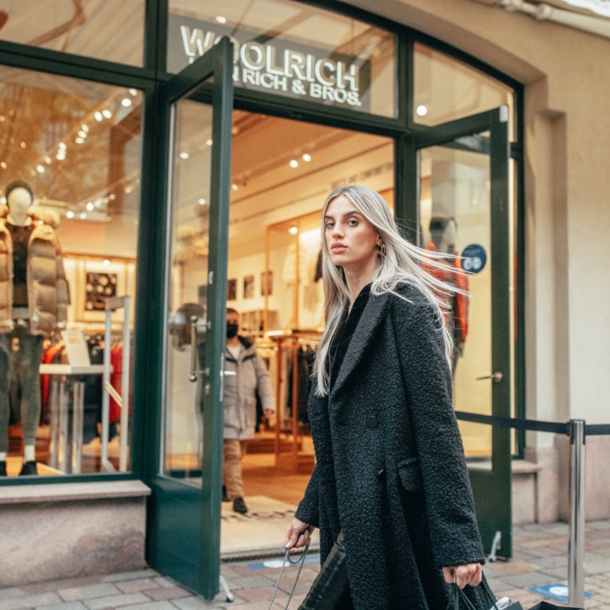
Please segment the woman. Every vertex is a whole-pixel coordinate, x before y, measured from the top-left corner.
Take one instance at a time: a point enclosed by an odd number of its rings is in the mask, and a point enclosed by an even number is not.
[[[450,365],[451,339],[443,323],[444,298],[456,289],[422,270],[421,264],[442,265],[431,253],[418,249],[401,237],[388,206],[378,193],[358,185],[337,187],[329,196],[323,208],[323,271],[327,325],[318,348],[309,403],[309,415],[317,460],[309,485],[286,535],[286,547],[294,550],[309,543],[313,528],[320,527],[322,569],[301,609],[343,608],[362,610],[445,610],[454,581],[460,588],[481,583],[484,558],[460,434],[452,407]],[[477,608],[489,610],[479,598],[478,589],[469,589],[467,593]]]

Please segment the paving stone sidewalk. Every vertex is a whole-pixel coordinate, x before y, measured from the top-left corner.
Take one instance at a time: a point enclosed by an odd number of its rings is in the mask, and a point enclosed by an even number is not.
[[[5,589],[0,589],[0,610],[98,610],[120,608],[124,610],[193,610],[237,608],[241,610],[267,610],[271,595],[279,570],[275,568],[254,569],[251,562],[222,564],[222,571],[235,597],[234,603],[228,603],[222,593],[209,602],[187,590],[168,578],[148,569],[142,571],[43,583]],[[485,570],[491,586],[498,597],[506,595],[521,602],[526,609],[544,598],[528,591],[528,587],[567,581],[567,552],[568,530],[564,523],[514,527],[514,558],[508,562],[500,561],[487,565]],[[587,523],[586,548],[586,589],[595,595],[586,601],[586,609],[610,608],[610,521]],[[291,607],[297,608],[318,571],[318,564],[310,563],[303,568]],[[288,567],[273,608],[277,610],[284,608],[296,573],[296,567]]]

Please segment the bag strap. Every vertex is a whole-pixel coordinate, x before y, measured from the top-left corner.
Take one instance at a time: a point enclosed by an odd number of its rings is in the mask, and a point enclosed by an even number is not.
[[[284,610],[288,610],[291,601],[295,591],[305,560],[309,548],[308,544],[295,562],[290,557],[290,549],[286,550],[281,569],[273,591],[268,610],[272,608],[285,566],[289,563],[293,565],[299,564],[299,568],[291,591],[286,605]]]

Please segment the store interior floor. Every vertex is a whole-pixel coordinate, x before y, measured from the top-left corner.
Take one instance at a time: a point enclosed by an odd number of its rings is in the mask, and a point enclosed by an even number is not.
[[[276,467],[276,453],[249,452],[242,458],[242,466],[246,504],[249,510],[245,516],[235,513],[230,502],[223,503],[221,529],[221,551],[223,558],[249,557],[277,553],[277,549],[282,545],[286,526],[294,516],[298,504],[302,498],[310,476],[310,472],[292,472]],[[250,444],[251,449],[259,449],[274,439],[272,433],[260,433]],[[313,454],[313,448],[310,437],[304,436],[301,443],[302,451]],[[318,543],[317,537],[312,542],[317,549]]]

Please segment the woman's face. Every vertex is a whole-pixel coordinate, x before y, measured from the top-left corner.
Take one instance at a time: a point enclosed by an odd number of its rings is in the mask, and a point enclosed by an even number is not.
[[[363,216],[347,197],[341,195],[332,200],[327,208],[324,220],[325,226],[325,239],[331,262],[336,266],[347,267],[363,267],[375,261],[378,254],[378,247],[382,241],[378,232],[374,225]]]

